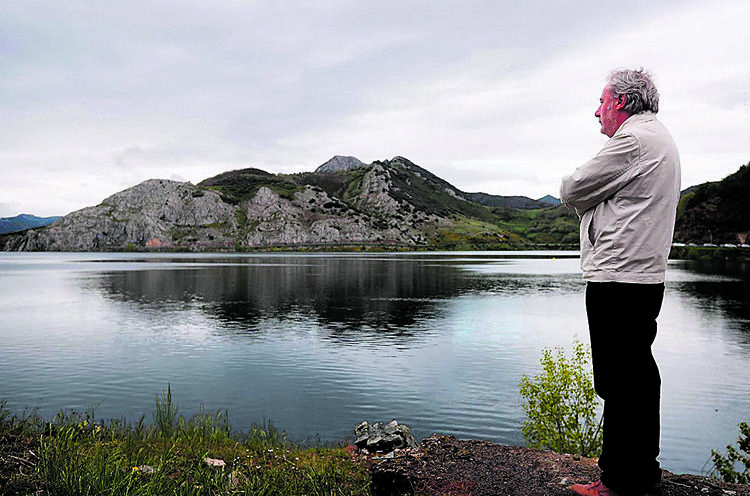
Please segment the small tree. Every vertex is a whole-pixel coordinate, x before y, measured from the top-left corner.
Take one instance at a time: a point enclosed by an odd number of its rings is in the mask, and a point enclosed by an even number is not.
[[[544,349],[541,363],[544,371],[532,378],[525,376],[521,379],[519,386],[527,419],[523,424],[522,431],[529,447],[540,449],[547,449],[560,453],[576,454],[587,457],[600,456],[602,445],[602,421],[597,419],[598,400],[593,383],[593,376],[590,365],[590,349],[575,338],[572,355],[568,358],[561,348]]]
[[[726,457],[714,450],[711,451],[715,469],[723,480],[725,482],[744,484],[750,484],[750,427],[746,421],[739,424],[741,435],[738,439],[739,450],[731,445],[727,445],[727,453]],[[744,469],[741,473],[737,469],[738,464],[743,465]],[[746,454],[740,453],[740,450]]]

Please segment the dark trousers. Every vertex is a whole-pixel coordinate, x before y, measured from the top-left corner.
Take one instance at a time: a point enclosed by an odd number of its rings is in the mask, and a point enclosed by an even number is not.
[[[664,293],[664,284],[588,283],[586,291],[586,306],[591,340],[595,390],[604,401],[603,424],[603,449],[599,462],[602,482],[615,491],[623,494],[644,492],[661,481],[661,471],[658,460],[660,437],[660,400],[661,378],[651,350],[657,331],[656,319],[660,311]]]

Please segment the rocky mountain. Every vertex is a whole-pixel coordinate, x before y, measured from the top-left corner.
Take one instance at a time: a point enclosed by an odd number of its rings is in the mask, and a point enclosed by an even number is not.
[[[550,206],[556,206],[561,204],[561,200],[557,198],[550,195],[547,195],[543,197],[536,200],[537,202]]]
[[[0,234],[4,234],[21,231],[31,228],[44,226],[50,224],[61,217],[57,216],[51,217],[39,217],[28,214],[21,214],[14,217],[8,217],[0,218]]]
[[[82,209],[67,215],[47,227],[28,231],[21,236],[10,236],[6,242],[5,250],[30,251],[94,251],[121,250],[130,247],[148,247],[171,246],[186,240],[196,245],[216,240],[217,246],[226,241],[225,232],[231,231],[235,217],[232,206],[224,202],[217,193],[202,191],[188,183],[152,179],[111,196],[98,205]]]
[[[73,212],[47,226],[36,227],[20,232],[0,235],[0,250],[112,251],[123,250],[184,250],[203,251],[281,248],[296,249],[360,248],[415,249],[510,249],[522,247],[577,248],[579,220],[573,211],[559,204],[559,200],[550,196],[534,200],[524,197],[509,197],[463,192],[427,170],[402,157],[365,164],[353,157],[336,156],[312,172],[279,175],[252,168],[226,172],[196,184],[152,179],[111,196],[98,205]],[[686,188],[679,206],[674,240],[686,243],[748,243],[750,228],[750,162],[723,180]]]
[[[0,238],[0,246],[7,250],[99,251],[160,249],[191,250],[235,250],[273,248],[383,247],[392,248],[445,248],[512,247],[530,241],[510,226],[506,212],[500,215],[491,208],[475,201],[449,183],[402,157],[365,164],[352,157],[335,157],[314,171],[290,175],[274,174],[258,169],[245,169],[227,172],[195,184],[166,180],[152,179],[113,195],[99,204],[69,214],[46,227]]]
[[[336,172],[344,171],[367,166],[365,164],[355,157],[347,156],[341,156],[337,155],[317,168],[315,172],[317,173]]]

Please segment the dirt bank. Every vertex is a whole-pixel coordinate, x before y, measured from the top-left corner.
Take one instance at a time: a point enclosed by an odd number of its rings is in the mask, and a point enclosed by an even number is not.
[[[419,448],[404,450],[396,454],[393,458],[374,461],[371,469],[375,496],[392,496],[409,494],[451,496],[541,496],[571,496],[570,484],[592,482],[598,479],[599,471],[596,460],[480,441],[463,441],[451,436],[434,436],[424,440]],[[691,475],[679,475],[664,471],[661,495],[666,496],[750,496],[750,486],[728,484],[709,478]]]

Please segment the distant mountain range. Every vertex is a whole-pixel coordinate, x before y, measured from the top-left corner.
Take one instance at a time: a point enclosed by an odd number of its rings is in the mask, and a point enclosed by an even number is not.
[[[14,217],[8,217],[0,218],[0,234],[3,234],[22,231],[26,229],[44,226],[52,223],[60,218],[60,216],[46,217],[39,217],[28,214],[21,214]]]
[[[176,181],[152,179],[110,196],[101,203],[69,214],[47,226],[0,238],[0,247],[6,250],[98,251],[105,250],[235,250],[281,248],[442,248],[513,248],[541,243],[557,245],[574,242],[577,220],[566,208],[555,212],[550,222],[557,222],[553,229],[548,230],[540,226],[550,214],[538,215],[538,209],[554,209],[559,200],[547,196],[539,200],[463,192],[427,170],[402,157],[365,164],[354,157],[335,156],[312,172],[293,174],[275,174],[252,168],[225,172],[195,185]]]
[[[96,251],[141,250],[237,251],[259,249],[475,249],[578,248],[578,217],[551,195],[539,199],[463,192],[427,170],[402,157],[365,164],[354,157],[336,156],[313,171],[294,174],[275,174],[252,168],[225,172],[196,184],[154,178],[110,196],[98,205],[73,212],[45,226],[13,224],[26,231],[0,235],[1,250]],[[682,242],[746,243],[750,227],[750,163],[723,180],[686,189],[679,204],[675,240]],[[14,219],[46,225],[54,218],[41,219],[26,215]]]

